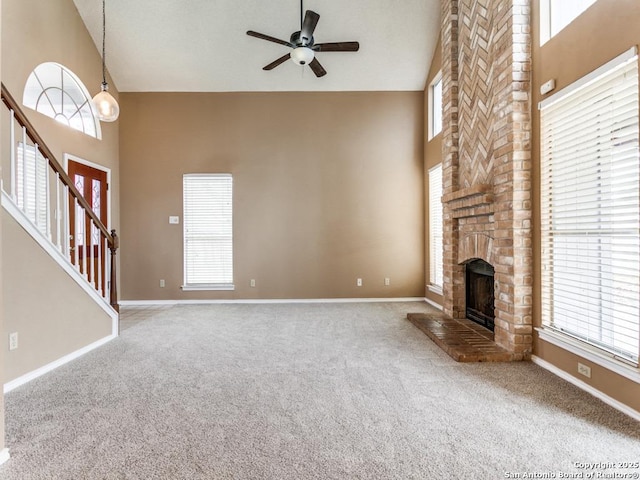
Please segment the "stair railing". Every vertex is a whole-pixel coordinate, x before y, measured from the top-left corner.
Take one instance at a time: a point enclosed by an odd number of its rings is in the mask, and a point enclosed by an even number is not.
[[[1,98],[9,113],[9,178],[3,178],[3,190],[9,182],[9,192],[5,192],[30,221],[84,278],[115,310],[119,311],[117,295],[116,256],[119,245],[119,239],[115,230],[109,231],[57,160],[4,85],[1,84]],[[74,221],[75,239],[70,235],[70,224]]]

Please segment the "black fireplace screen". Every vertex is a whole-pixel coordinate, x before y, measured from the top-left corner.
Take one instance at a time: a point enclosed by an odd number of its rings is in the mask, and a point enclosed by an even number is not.
[[[492,331],[494,330],[494,270],[492,266],[482,260],[474,260],[466,265],[466,317],[484,326]]]

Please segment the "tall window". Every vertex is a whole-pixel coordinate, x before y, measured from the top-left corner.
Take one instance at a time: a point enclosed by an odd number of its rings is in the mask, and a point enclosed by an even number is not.
[[[442,130],[442,83],[441,72],[435,78],[429,88],[429,140],[440,133]]]
[[[17,205],[25,214],[38,228],[42,233],[46,235],[48,231],[48,227],[47,223],[48,219],[47,213],[48,203],[48,162],[34,146],[19,142],[17,146],[17,160],[16,164],[17,170],[17,175],[15,188]]]
[[[429,221],[430,243],[430,253],[429,257],[430,269],[430,288],[437,292],[441,292],[443,284],[443,208],[441,200],[442,194],[442,167],[441,164],[429,170]]]
[[[541,13],[540,18],[541,22],[540,29],[541,43],[543,44],[567,26],[577,17],[598,0],[540,0],[540,9]]]
[[[52,62],[47,62],[39,65],[34,69],[28,78],[25,87],[23,97],[23,105],[52,118],[61,123],[100,140],[101,136],[100,122],[86,87],[74,73],[62,65]]]
[[[228,174],[185,174],[183,178],[184,258],[184,289],[227,290],[233,289],[233,239],[232,216],[232,176]]]
[[[570,336],[637,364],[639,351],[640,285],[640,187],[639,131],[638,110],[638,68],[635,48],[541,103],[541,155],[542,311],[544,327]]]

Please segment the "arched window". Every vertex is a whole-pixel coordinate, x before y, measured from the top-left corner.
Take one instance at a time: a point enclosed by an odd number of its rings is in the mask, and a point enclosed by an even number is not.
[[[96,110],[92,103],[91,98],[85,86],[75,74],[64,66],[54,62],[47,62],[39,65],[33,70],[26,82],[23,98],[23,105],[35,110],[60,122],[97,139],[101,139],[101,129]]]

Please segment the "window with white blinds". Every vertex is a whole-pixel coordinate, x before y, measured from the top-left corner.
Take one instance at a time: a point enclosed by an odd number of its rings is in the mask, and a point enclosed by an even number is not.
[[[541,219],[542,249],[542,314],[544,327],[585,342],[614,357],[637,364],[639,351],[640,287],[640,225],[639,184],[640,180],[638,100],[638,63],[634,48],[541,104]]]
[[[443,208],[441,199],[442,195],[442,167],[441,164],[430,169],[428,174],[429,186],[429,216],[430,248],[429,262],[430,266],[430,277],[429,282],[431,287],[435,287],[435,291],[442,289],[443,283]]]
[[[184,262],[184,289],[233,289],[233,234],[232,201],[232,176],[228,174],[188,174],[183,176]]]
[[[438,73],[429,89],[429,102],[430,106],[429,113],[429,140],[439,134],[442,130],[442,112],[443,106],[442,77],[441,73]]]
[[[25,214],[37,227],[43,234],[47,235],[48,184],[47,180],[48,172],[48,162],[36,148],[35,146],[18,142],[16,151],[17,155],[16,168],[16,183],[15,188],[17,205]]]

